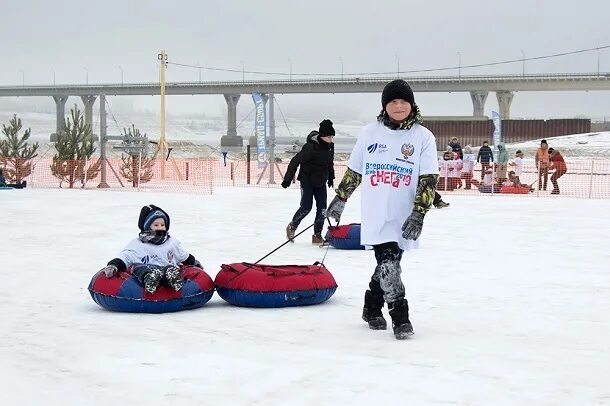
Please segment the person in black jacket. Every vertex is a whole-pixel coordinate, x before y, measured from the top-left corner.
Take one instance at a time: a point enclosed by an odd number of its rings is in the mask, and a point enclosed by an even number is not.
[[[332,189],[335,176],[333,164],[334,154],[334,145],[332,141],[335,134],[332,121],[325,119],[320,123],[319,131],[312,131],[307,138],[307,142],[302,148],[291,160],[282,184],[283,189],[289,187],[299,166],[300,170],[297,178],[300,182],[301,194],[300,207],[295,213],[292,220],[286,228],[286,235],[288,240],[293,240],[296,230],[301,222],[311,211],[314,197],[316,202],[316,215],[314,223],[314,234],[312,238],[312,244],[322,244],[324,240],[321,233],[324,225],[324,215],[327,204],[327,197],[326,184]]]
[[[487,141],[484,141],[483,144],[479,150],[477,158],[477,162],[481,162],[482,167],[481,172],[481,180],[482,180],[486,172],[489,168],[491,163],[493,163],[493,152],[489,145]]]
[[[457,137],[452,137],[451,142],[450,140],[449,146],[455,154],[456,152],[460,160],[463,160],[463,151]]]

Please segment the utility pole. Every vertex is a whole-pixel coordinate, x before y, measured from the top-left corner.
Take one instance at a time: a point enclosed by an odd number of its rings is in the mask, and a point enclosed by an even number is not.
[[[397,78],[401,77],[400,76],[400,62],[399,57],[396,53],[395,55],[397,64]]]
[[[159,75],[160,83],[160,128],[159,151],[161,162],[161,179],[165,179],[165,158],[167,146],[165,136],[165,78],[167,59],[167,55],[164,50],[160,50],[162,51],[158,55],[158,59],[160,62],[160,71]]]

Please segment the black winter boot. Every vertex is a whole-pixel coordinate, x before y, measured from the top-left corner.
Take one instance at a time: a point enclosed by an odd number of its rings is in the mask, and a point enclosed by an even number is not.
[[[392,319],[393,331],[396,339],[405,339],[412,335],[413,335],[413,328],[409,320],[408,307],[408,303],[406,299],[402,299],[389,304],[388,306],[390,310],[389,312]]]
[[[382,313],[382,309],[384,305],[383,292],[378,282],[372,280],[369,285],[371,289],[365,292],[365,302],[362,314],[362,319],[368,323],[370,329],[377,330],[385,330],[387,327],[387,323]]]

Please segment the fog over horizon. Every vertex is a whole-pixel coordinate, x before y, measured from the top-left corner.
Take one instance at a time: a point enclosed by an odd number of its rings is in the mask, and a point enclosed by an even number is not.
[[[167,82],[237,80],[281,80],[323,77],[346,78],[378,74],[387,78],[400,71],[400,77],[419,76],[610,72],[610,32],[607,19],[610,2],[602,0],[581,0],[576,9],[573,2],[565,0],[542,0],[534,6],[527,0],[469,1],[467,5],[450,1],[407,3],[397,0],[384,0],[374,4],[364,0],[311,1],[300,3],[271,0],[226,2],[218,0],[177,0],[169,9],[166,3],[135,0],[124,2],[117,0],[87,3],[71,0],[58,4],[41,0],[5,0],[3,4],[3,22],[0,26],[0,50],[5,61],[0,67],[0,86],[158,82],[158,53],[163,49],[168,56]],[[275,118],[306,119],[318,122],[324,117],[343,121],[367,121],[373,119],[380,109],[380,94],[304,94],[276,95],[279,111]],[[589,117],[600,120],[610,115],[610,91],[573,92],[515,92],[511,108],[511,118],[560,118]],[[469,93],[416,93],[415,97],[425,116],[470,116],[474,112]],[[167,96],[167,115],[189,115],[226,118],[226,104],[222,96]],[[126,114],[158,114],[159,96],[107,97],[113,108]],[[52,98],[27,98],[0,98],[0,110],[55,112]],[[242,95],[238,104],[238,120],[245,118],[254,106],[250,95]],[[488,116],[499,107],[494,93],[489,93],[484,112]],[[79,98],[69,98],[67,105],[82,104]]]

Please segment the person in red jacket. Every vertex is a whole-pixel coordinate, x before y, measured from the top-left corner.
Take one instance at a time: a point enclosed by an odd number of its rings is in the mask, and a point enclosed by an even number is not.
[[[549,152],[550,170],[556,170],[551,177],[551,181],[553,185],[553,189],[551,194],[559,194],[560,192],[557,180],[567,172],[567,167],[563,157],[558,151],[553,149],[554,148],[549,148],[548,151]]]

